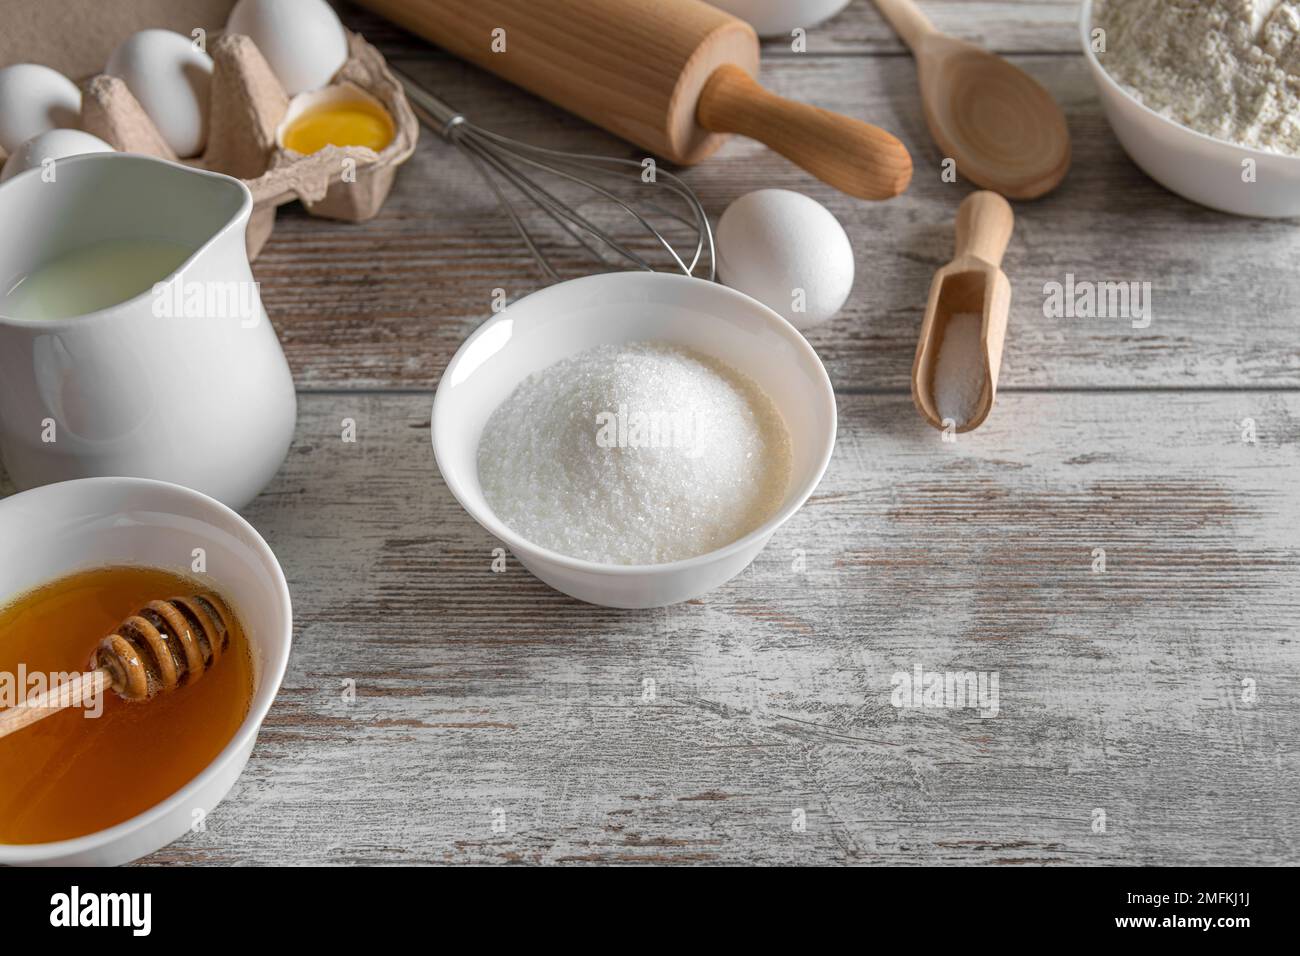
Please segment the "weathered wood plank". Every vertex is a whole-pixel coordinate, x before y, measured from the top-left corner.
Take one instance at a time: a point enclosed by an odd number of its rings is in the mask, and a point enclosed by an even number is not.
[[[1018,61],[1060,97],[1070,118],[1076,156],[1072,173],[1058,193],[1036,203],[1017,205],[1018,227],[1004,264],[1015,290],[1001,384],[1008,387],[1292,387],[1300,382],[1300,274],[1294,267],[1300,244],[1294,223],[1241,220],[1204,210],[1166,192],[1131,165],[1107,126],[1079,58],[1030,58]],[[487,315],[494,288],[519,296],[539,286],[535,267],[468,160],[427,132],[379,217],[364,224],[329,223],[287,207],[255,270],[300,387],[431,387],[462,340]],[[909,194],[886,204],[865,203],[840,195],[756,144],[735,138],[717,157],[685,173],[715,219],[731,200],[754,188],[781,187],[802,190],[826,204],[844,223],[856,250],[858,276],[850,303],[837,319],[810,334],[838,387],[905,389],[932,271],[952,257],[952,216],[970,186],[940,181],[940,156],[925,131],[910,61],[900,58],[812,57],[769,64],[767,80],[778,91],[881,123],[900,134],[914,152],[918,170]],[[630,147],[471,67],[450,60],[409,65],[422,80],[487,128],[546,145],[636,157]],[[1125,320],[1044,318],[1044,285],[1071,274],[1089,282],[1142,281],[1153,284],[1154,319],[1144,330]],[[575,274],[586,266],[570,255]]]
[[[620,612],[579,604],[546,588],[512,562],[504,575],[489,572],[493,540],[460,510],[437,476],[429,443],[427,395],[304,395],[297,439],[286,467],[247,513],[281,557],[295,598],[296,642],[288,676],[245,776],[198,833],[153,856],[150,862],[563,862],[1296,863],[1300,828],[1300,581],[1294,522],[1300,503],[1300,395],[1257,393],[1004,395],[986,427],[945,445],[900,396],[841,396],[841,440],[820,490],[740,579],[692,604],[648,612]],[[986,720],[969,711],[899,710],[891,705],[891,674],[914,668],[998,672],[1001,712]],[[338,440],[342,417],[358,421],[358,443]],[[1259,443],[1240,441],[1239,422],[1256,419]],[[1092,573],[1093,548],[1107,549],[1106,573]],[[1242,680],[1258,681],[1258,701],[1242,702]],[[1090,831],[1095,808],[1106,811],[1107,833]],[[356,704],[341,701],[343,680],[356,680]],[[655,701],[642,701],[644,680],[655,681]],[[806,570],[794,570],[795,549],[806,549]],[[808,830],[791,829],[800,808]]]
[[[920,0],[921,9],[942,31],[1000,52],[1058,53],[1078,51],[1077,21],[1079,5],[1075,0]],[[840,54],[898,54],[906,50],[869,0],[853,0],[839,15],[806,30],[808,52]],[[339,5],[345,24],[367,37],[390,57],[426,56],[433,48],[425,41],[352,4]],[[789,55],[789,42],[775,37],[764,42],[764,58]]]
[[[920,114],[912,63],[867,0],[858,1],[810,35],[807,56],[767,43],[764,80],[779,91],[886,125],[913,148],[919,174],[908,196],[880,206],[845,199],[743,140],[687,174],[715,218],[740,193],[770,185],[803,190],[829,205],[851,233],[860,275],[846,313],[810,336],[840,389],[841,431],[835,460],[818,494],[739,580],[693,604],[650,612],[616,612],[578,604],[546,588],[513,563],[504,576],[489,573],[493,541],[459,509],[437,476],[428,442],[428,391],[499,286],[515,297],[537,286],[532,266],[465,159],[427,134],[380,217],[363,225],[327,223],[288,209],[256,270],[303,395],[291,459],[247,513],[279,553],[293,588],[298,629],[290,672],[247,772],[208,825],[149,862],[564,862],[1297,863],[1300,583],[1294,526],[1300,509],[1300,355],[1295,223],[1250,222],[1209,213],[1163,192],[1130,164],[1109,132],[1079,57],[1017,56],[1066,106],[1075,140],[1075,168],[1061,192],[1024,205],[1006,265],[1016,291],[998,408],[985,428],[948,446],[920,423],[904,394],[929,275],[950,256],[952,214],[968,186],[944,184]],[[344,8],[346,21],[486,127],[543,144],[635,157],[631,148],[358,11]],[[1074,2],[921,0],[939,27],[998,50],[1032,54],[1075,50]],[[1150,280],[1156,293],[1153,323],[1043,318],[1043,285],[1072,273],[1085,281]],[[998,672],[1000,715],[892,707],[890,676],[913,668]],[[361,424],[357,445],[337,440],[343,416]],[[1259,443],[1240,441],[1242,419],[1257,421]],[[356,679],[359,701],[343,704],[340,683]],[[1093,548],[1106,548],[1107,572],[1092,574]],[[1107,833],[1091,832],[1096,808],[1107,813]],[[1257,681],[1259,699],[1244,701],[1242,681]]]

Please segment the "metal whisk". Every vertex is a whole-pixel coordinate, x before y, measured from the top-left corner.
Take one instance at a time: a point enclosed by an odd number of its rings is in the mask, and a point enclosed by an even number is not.
[[[561,278],[527,227],[498,178],[502,179],[527,201],[536,204],[597,262],[610,267],[609,250],[643,271],[658,271],[646,258],[607,233],[536,180],[548,175],[584,188],[626,213],[665,250],[675,269],[688,276],[695,275],[707,252],[707,274],[700,274],[712,281],[715,276],[715,260],[712,230],[703,207],[693,190],[674,174],[655,168],[652,182],[679,198],[688,211],[685,216],[651,201],[643,201],[643,208],[654,212],[647,216],[596,181],[596,177],[644,186],[641,161],[562,151],[534,146],[482,129],[398,70],[394,69],[419,120],[465,153],[473,161],[549,282]],[[649,215],[656,215],[661,222],[674,223],[693,236],[693,250],[683,255]]]

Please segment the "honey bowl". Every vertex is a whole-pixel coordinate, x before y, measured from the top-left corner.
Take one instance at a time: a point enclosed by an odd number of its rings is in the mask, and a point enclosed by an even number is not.
[[[292,615],[288,588],[279,564],[264,540],[238,514],[211,498],[182,486],[140,478],[89,478],[47,485],[0,500],[0,608],[8,608],[25,595],[75,575],[122,574],[134,568],[135,588],[145,581],[182,579],[220,598],[238,621],[242,637],[229,650],[245,654],[245,660],[223,660],[194,687],[181,687],[175,695],[203,692],[189,703],[212,709],[230,739],[208,744],[215,752],[174,789],[109,826],[43,842],[0,842],[0,864],[39,865],[118,865],[146,855],[185,835],[201,819],[208,832],[220,826],[219,817],[207,818],[242,773],[284,675],[292,638]],[[84,740],[71,737],[47,769],[55,775],[73,762],[88,760],[87,751],[109,727],[86,726]],[[20,781],[0,778],[0,804],[25,813],[28,794],[40,789],[33,777]],[[136,724],[155,718],[146,708],[169,704],[164,695],[150,702],[103,701],[104,717],[111,716],[110,707],[131,708]],[[111,787],[131,787],[129,776],[84,788],[84,802],[102,802]],[[63,733],[97,722],[64,712],[41,721],[48,724],[63,717]],[[27,726],[0,740],[0,748],[22,746],[21,735],[40,732],[40,726]],[[4,611],[0,609],[0,660],[11,661],[4,644],[19,628],[6,632]],[[238,701],[216,701],[213,694],[240,694]],[[178,712],[156,712],[163,721],[173,720]],[[88,634],[90,648],[105,634]],[[0,819],[0,834],[14,830]],[[83,592],[98,601],[94,587]],[[218,716],[213,701],[225,705]],[[130,612],[118,607],[111,616]]]

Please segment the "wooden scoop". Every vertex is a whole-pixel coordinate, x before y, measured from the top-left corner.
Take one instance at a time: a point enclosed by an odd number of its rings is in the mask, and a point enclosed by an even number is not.
[[[1015,199],[1034,199],[1051,191],[1062,181],[1069,169],[1071,152],[1069,131],[1060,107],[1037,81],[1002,58],[976,46],[940,33],[910,0],[875,0],[876,5],[915,54],[924,111],[931,134],[945,156],[956,160],[958,173],[976,184]]]
[[[914,404],[928,423],[940,431],[945,427],[934,398],[936,364],[952,316],[972,312],[982,315],[980,343],[984,364],[984,385],[974,414],[965,423],[958,423],[956,431],[965,433],[979,426],[986,419],[993,405],[1001,361],[1011,297],[1010,283],[999,267],[1013,230],[1014,216],[1008,202],[996,193],[985,191],[970,194],[960,207],[956,222],[956,254],[954,260],[935,273],[912,370],[912,393]]]

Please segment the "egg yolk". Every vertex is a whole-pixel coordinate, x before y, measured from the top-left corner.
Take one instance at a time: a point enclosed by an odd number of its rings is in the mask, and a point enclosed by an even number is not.
[[[353,146],[367,147],[377,152],[387,146],[394,138],[394,127],[391,119],[385,111],[375,105],[360,101],[324,105],[306,112],[291,123],[284,135],[284,147],[303,154],[315,153],[329,144],[340,147]]]

